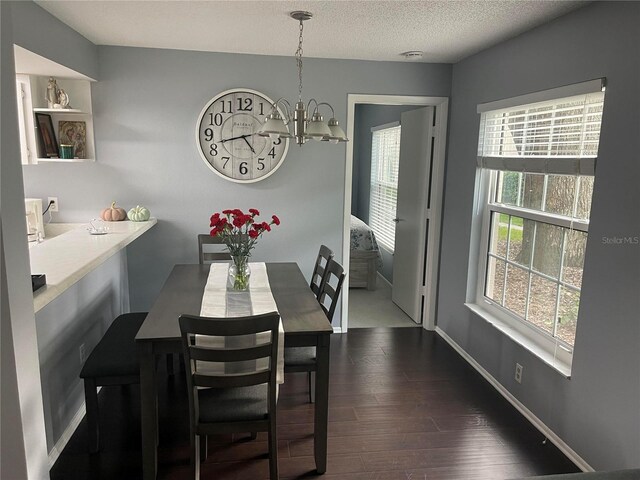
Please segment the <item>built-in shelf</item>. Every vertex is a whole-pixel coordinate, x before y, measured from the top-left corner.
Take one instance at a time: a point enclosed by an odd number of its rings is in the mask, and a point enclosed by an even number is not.
[[[56,77],[57,86],[68,95],[70,108],[49,108],[46,98],[47,87],[50,77],[45,75],[20,74],[16,75],[17,85],[22,163],[26,165],[42,163],[59,162],[87,162],[96,161],[93,126],[91,90],[91,81],[84,78],[66,78]],[[39,115],[43,124],[52,126],[46,130],[52,131],[59,148],[60,144],[71,144],[75,145],[74,158],[66,159],[46,155],[44,146],[46,138],[41,135],[37,119]],[[55,146],[49,141],[49,152],[55,151]]]
[[[48,157],[46,158],[37,158],[35,163],[58,162],[65,162],[69,163],[78,162],[82,162],[95,161],[95,159],[91,158],[85,158],[81,159],[77,158],[70,159],[66,159],[55,157]]]
[[[58,114],[82,114],[89,115],[91,114],[81,110],[76,109],[48,108],[33,108],[33,112],[49,113]]]

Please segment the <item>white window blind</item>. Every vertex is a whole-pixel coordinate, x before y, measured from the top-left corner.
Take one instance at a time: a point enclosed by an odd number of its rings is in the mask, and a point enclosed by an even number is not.
[[[535,173],[548,173],[582,175],[594,175],[598,148],[604,98],[604,91],[598,91],[574,96],[482,112],[481,119],[478,154],[478,165],[483,168]]]
[[[388,128],[376,129],[372,133],[371,183],[369,225],[373,230],[379,243],[392,252],[394,251],[395,239],[395,222],[393,221],[396,216],[399,157],[400,147],[400,135],[401,129],[399,125]]]

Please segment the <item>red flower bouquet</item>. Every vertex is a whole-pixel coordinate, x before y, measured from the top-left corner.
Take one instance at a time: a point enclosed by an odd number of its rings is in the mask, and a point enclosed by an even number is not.
[[[220,213],[214,213],[210,218],[211,236],[221,237],[233,259],[229,272],[230,278],[230,285],[233,290],[248,290],[250,273],[248,262],[252,250],[255,246],[259,237],[265,232],[271,231],[271,225],[280,225],[280,220],[276,215],[272,215],[271,222],[259,222],[256,217],[260,215],[259,210],[251,208],[247,215],[241,209],[225,210]]]

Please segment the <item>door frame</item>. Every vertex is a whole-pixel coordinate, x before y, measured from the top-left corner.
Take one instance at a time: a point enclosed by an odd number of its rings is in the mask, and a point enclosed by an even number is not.
[[[350,223],[353,168],[353,145],[355,125],[355,108],[357,104],[434,106],[436,110],[436,124],[434,130],[434,152],[431,173],[431,209],[428,210],[427,218],[431,221],[427,241],[426,262],[430,267],[426,273],[427,285],[422,289],[425,296],[425,306],[421,320],[422,327],[427,330],[435,330],[436,319],[437,285],[442,217],[442,212],[448,115],[448,97],[416,96],[361,94],[348,94],[347,127],[347,136],[351,141],[347,142],[346,149],[343,225],[343,241],[342,248],[345,271],[349,272],[350,252]],[[338,333],[346,333],[348,329],[349,273],[347,273],[342,290],[341,319],[340,327],[333,329]],[[424,257],[420,257],[419,261],[424,262]]]

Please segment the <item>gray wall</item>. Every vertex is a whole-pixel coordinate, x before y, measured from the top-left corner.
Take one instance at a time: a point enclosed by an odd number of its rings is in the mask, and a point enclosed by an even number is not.
[[[12,7],[13,43],[94,79],[98,79],[98,68],[97,47],[77,32],[31,1],[11,1]]]
[[[102,337],[114,318],[128,309],[128,288],[126,250],[121,250],[88,274],[36,314],[36,323],[45,423],[46,427],[47,447],[50,452],[68,427],[84,402],[84,385],[79,376],[83,364],[80,363],[79,348],[84,343],[86,355],[90,353]]]
[[[345,144],[335,145],[312,142],[301,148],[292,144],[285,162],[276,174],[263,181],[249,185],[231,183],[212,173],[197,154],[194,131],[197,117],[202,108],[214,95],[229,88],[244,87],[259,90],[273,98],[295,95],[297,78],[293,58],[117,47],[99,47],[99,81],[93,88],[94,116],[97,162],[90,164],[50,164],[24,167],[26,194],[35,197],[58,196],[62,208],[57,221],[87,221],[113,200],[128,208],[137,204],[146,205],[159,220],[156,227],[129,247],[128,253],[132,310],[149,309],[174,263],[197,262],[196,233],[207,232],[210,213],[226,208],[258,208],[265,214],[278,214],[283,224],[261,239],[253,255],[255,261],[297,261],[309,278],[319,244],[325,243],[341,256],[345,161]],[[449,96],[451,66],[357,61],[309,59],[305,61],[305,94],[331,103],[336,108],[336,116],[346,124],[347,93]]]
[[[83,403],[84,398],[82,384],[78,377],[81,368],[78,347],[84,342],[88,354],[115,316],[127,308],[128,290],[125,252],[120,252],[84,278],[34,317],[32,292],[29,283],[29,265],[24,218],[23,172],[17,140],[17,114],[15,110],[15,86],[12,50],[14,43],[93,78],[98,74],[97,47],[32,2],[2,2],[2,99],[2,122],[2,210],[3,240],[9,235],[11,241],[3,242],[3,257],[8,259],[7,272],[9,303],[5,301],[3,288],[3,307],[22,301],[8,316],[2,313],[2,369],[2,478],[48,478],[49,465],[47,456]],[[14,367],[21,393],[21,410],[10,417],[4,410],[10,396],[4,379],[12,377],[4,370],[8,367]],[[5,450],[11,443],[5,439],[5,432],[11,433],[11,441],[24,443],[28,450],[27,463],[28,475],[21,475],[19,446],[14,447],[12,455],[5,455]],[[18,354],[14,365],[5,360],[5,341],[12,341]],[[10,21],[14,34],[6,39],[5,21]],[[13,322],[13,331],[6,328],[9,320]],[[19,424],[9,426],[7,419]]]
[[[24,203],[24,194],[18,139],[14,60],[13,55],[14,32],[18,33],[18,26],[13,24],[13,9],[15,5],[9,2],[0,2],[0,58],[2,62],[0,86],[1,117],[0,142],[0,204],[2,208],[0,217],[1,269],[0,279],[2,312],[0,318],[1,379],[0,426],[2,451],[0,455],[0,478],[26,478],[41,479],[48,478],[48,465],[41,391],[39,387],[40,379],[32,292],[30,286]]]
[[[593,4],[467,59],[454,66],[449,144],[439,291],[438,325],[503,385],[591,465],[598,470],[640,466],[640,245],[606,245],[602,237],[640,236],[640,160],[640,55],[640,3],[608,2]],[[479,122],[476,104],[592,79],[607,76],[607,86],[577,334],[571,379],[565,379],[463,306],[466,292]],[[524,366],[523,384],[519,385],[513,379],[516,361]]]
[[[366,104],[358,104],[355,108],[353,159],[352,198],[352,214],[369,224],[371,159],[371,145],[372,137],[371,128],[393,122],[400,122],[401,114],[405,111],[413,110],[420,107],[413,105],[397,106]],[[379,270],[383,277],[391,283],[393,274],[393,254],[381,247],[383,263]]]

